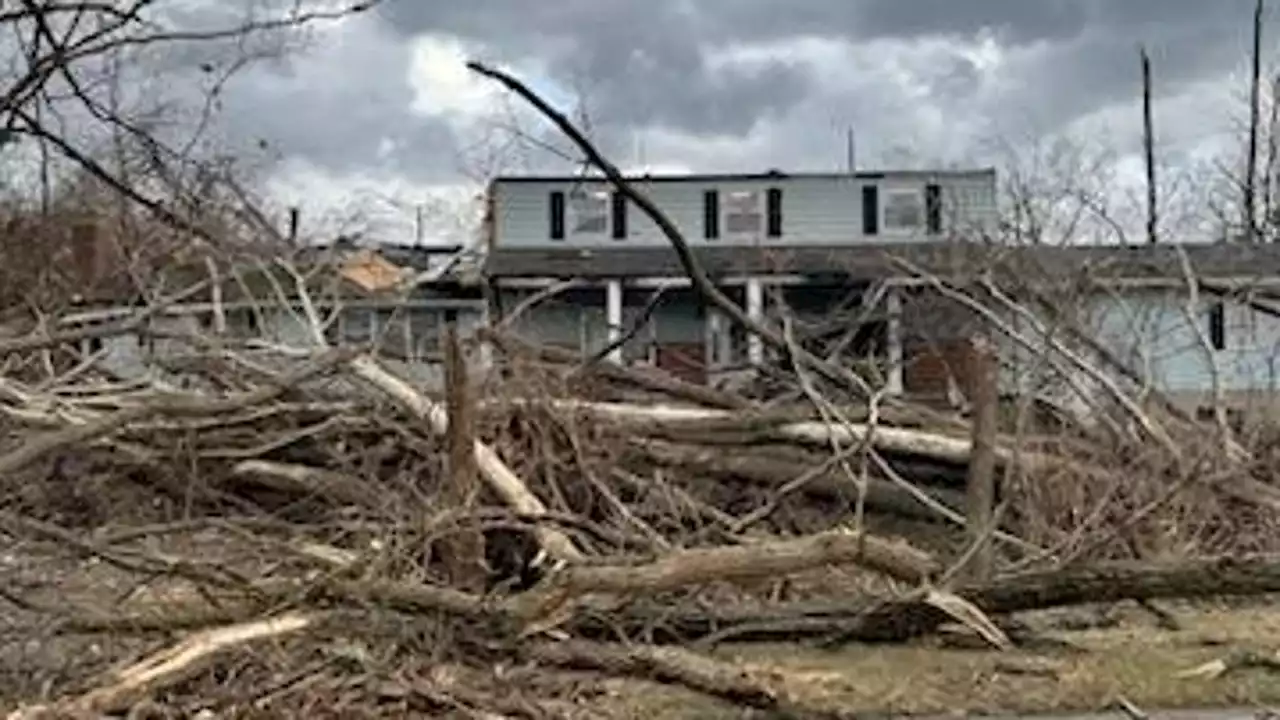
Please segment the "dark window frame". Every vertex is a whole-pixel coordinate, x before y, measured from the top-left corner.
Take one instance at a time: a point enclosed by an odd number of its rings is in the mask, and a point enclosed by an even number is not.
[[[925,185],[925,198],[926,234],[938,235],[942,233],[942,194],[940,185],[936,183],[930,183]]]
[[[703,235],[705,240],[716,240],[720,238],[720,207],[718,190],[710,189],[703,192]]]
[[[861,190],[862,212],[862,234],[869,236],[879,235],[880,225],[880,197],[878,185],[863,185]]]
[[[1221,351],[1226,349],[1227,343],[1226,333],[1225,302],[1219,301],[1211,305],[1209,309],[1208,332],[1210,344],[1215,351]]]
[[[766,189],[766,237],[779,238],[783,236],[783,216],[782,212],[783,192],[781,188],[773,187]]]
[[[563,191],[557,190],[549,192],[549,233],[550,239],[559,241],[566,239],[566,197]]]
[[[628,234],[627,219],[628,210],[625,196],[621,193],[614,191],[611,196],[611,235],[614,240],[625,240]]]

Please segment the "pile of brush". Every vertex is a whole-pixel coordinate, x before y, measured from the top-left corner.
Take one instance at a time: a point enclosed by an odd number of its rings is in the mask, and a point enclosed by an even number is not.
[[[477,717],[573,717],[615,676],[638,676],[690,687],[733,703],[816,718],[848,715],[776,674],[757,674],[703,652],[716,644],[749,641],[903,641],[953,624],[997,649],[1021,642],[1009,614],[1070,603],[1280,591],[1280,560],[1265,554],[1276,541],[1264,522],[1274,503],[1268,461],[1176,429],[1181,455],[1060,428],[1050,437],[999,431],[988,450],[999,487],[989,528],[971,527],[971,419],[904,402],[773,402],[689,384],[657,371],[595,363],[489,332],[499,357],[483,379],[466,371],[467,346],[448,347],[444,392],[424,391],[360,348],[242,346],[195,336],[183,367],[126,381],[71,353],[67,338],[9,340],[7,372],[0,379],[0,475],[4,480],[0,672],[15,718],[137,711],[185,717],[200,711],[274,713],[324,707],[348,714],[400,716],[409,711],[458,712]],[[994,566],[976,574],[970,561],[982,551]]]

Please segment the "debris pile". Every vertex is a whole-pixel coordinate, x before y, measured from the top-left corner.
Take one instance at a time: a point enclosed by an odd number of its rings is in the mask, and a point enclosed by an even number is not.
[[[448,334],[444,393],[417,388],[364,348],[298,348],[189,337],[202,362],[185,364],[183,381],[121,380],[74,353],[67,337],[6,340],[7,373],[0,377],[3,577],[3,682],[15,718],[133,712],[170,716],[296,713],[311,708],[367,717],[446,712],[475,717],[597,717],[613,676],[680,684],[730,703],[806,717],[847,717],[852,713],[779,671],[752,670],[711,652],[720,645],[760,640],[809,643],[902,642],[954,626],[992,649],[1010,648],[1027,640],[1013,613],[1076,603],[1259,594],[1280,591],[1280,556],[1274,556],[1272,468],[1263,453],[1231,450],[1194,427],[1161,418],[1183,452],[1176,458],[1076,427],[1041,438],[1000,433],[991,448],[1000,489],[990,529],[967,532],[966,482],[974,447],[968,419],[900,401],[771,402],[681,381],[657,370],[593,363],[495,331],[481,335],[497,350],[491,373],[466,372],[468,347]],[[987,543],[994,548],[994,575],[975,575],[968,564]]]

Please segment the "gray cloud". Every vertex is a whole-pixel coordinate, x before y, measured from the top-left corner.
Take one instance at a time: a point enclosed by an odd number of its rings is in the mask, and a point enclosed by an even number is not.
[[[412,57],[410,43],[373,16],[351,19],[341,32],[327,33],[321,27],[312,32],[267,35],[258,42],[254,59],[220,88],[217,101],[218,121],[209,134],[222,151],[236,155],[303,158],[327,172],[340,175],[375,170],[427,182],[446,182],[456,178],[459,140],[443,120],[414,113],[411,104],[415,94],[407,76]],[[190,112],[245,49],[220,45],[179,46],[146,67],[169,67],[166,90]],[[209,74],[192,69],[202,63],[215,70]],[[211,25],[210,17],[200,16],[199,21]]]
[[[427,2],[420,0],[387,0],[374,16],[359,20],[337,40],[320,35],[309,52],[258,66],[238,79],[224,97],[224,131],[229,141],[251,148],[259,138],[334,173],[357,172],[374,164],[421,182],[456,179],[458,156],[468,141],[443,121],[412,112],[413,91],[406,78],[412,40],[424,34],[453,35],[486,47],[484,59],[496,62],[538,61],[563,88],[582,91],[598,136],[614,152],[630,158],[636,133],[660,129],[676,135],[653,133],[645,145],[650,160],[710,170],[837,167],[842,162],[844,128],[856,125],[863,158],[888,162],[903,145],[922,158],[982,161],[978,140],[1011,127],[1049,133],[1109,106],[1137,102],[1137,46],[1144,43],[1153,55],[1158,94],[1175,97],[1193,83],[1220,78],[1243,62],[1253,0],[799,0],[784,5],[773,0],[650,0],[600,0]],[[847,44],[856,63],[835,67],[783,51],[788,43],[815,38]],[[997,44],[1006,59],[988,68],[964,50],[985,39]],[[766,43],[774,52],[750,59],[724,59],[723,50]],[[1160,120],[1171,134],[1202,120],[1185,114]],[[533,167],[557,164],[550,154],[530,154]],[[711,141],[741,138],[740,150]],[[389,141],[399,151],[379,158],[379,150]],[[766,122],[768,138],[751,135]],[[555,135],[540,127],[543,140]]]
[[[856,39],[897,38],[936,34],[970,35],[985,30],[996,30],[1015,42],[1069,38],[1083,31],[1090,21],[1090,3],[1077,0],[971,0],[964,2],[949,0],[859,0],[855,2],[799,2],[786,12],[780,12],[778,5],[767,0],[726,4],[727,15],[723,23],[726,38],[772,38],[781,32]]]
[[[1138,76],[1136,47],[1145,43],[1156,62],[1160,93],[1173,95],[1190,83],[1225,72],[1240,58],[1253,0],[969,0],[798,0],[785,6],[771,0],[738,0],[732,3],[671,0],[637,3],[626,0],[570,0],[539,5],[511,0],[439,3],[390,0],[381,12],[388,25],[407,37],[422,32],[454,33],[490,44],[500,56],[536,55],[545,59],[561,82],[591,85],[590,106],[600,121],[638,126],[659,125],[696,134],[744,134],[759,119],[783,114],[821,92],[828,80],[809,67],[785,60],[744,67],[710,68],[705,60],[709,46],[818,37],[863,44],[877,40],[909,41],[923,37],[969,39],[988,33],[1006,47],[1041,49],[1025,67],[1008,70],[1018,81],[1000,100],[1009,107],[1024,108],[1042,124],[1059,125],[1134,95]],[[931,97],[962,112],[975,110],[970,94],[981,84],[977,67],[956,56],[929,78]],[[882,105],[882,98],[858,98],[863,107]]]
[[[478,39],[496,47],[499,55],[534,54],[545,59],[557,79],[574,86],[589,86],[589,108],[603,121],[644,125],[657,124],[696,133],[746,133],[758,119],[790,109],[808,93],[812,79],[804,68],[782,61],[748,65],[738,64],[712,69],[707,61],[707,25],[719,11],[709,5],[665,0],[649,3],[572,0],[538,5],[505,0],[483,3],[418,3],[392,0],[382,12],[390,25],[402,33],[447,32]]]

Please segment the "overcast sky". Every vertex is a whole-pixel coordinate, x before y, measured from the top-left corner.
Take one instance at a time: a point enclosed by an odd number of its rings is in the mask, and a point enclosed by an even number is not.
[[[509,149],[501,93],[461,67],[468,57],[494,62],[528,79],[568,110],[583,101],[595,136],[626,166],[671,171],[833,170],[844,167],[846,128],[854,127],[858,164],[863,168],[944,163],[984,167],[1008,162],[1008,155],[1068,135],[1133,156],[1120,167],[1133,171],[1140,148],[1137,45],[1146,44],[1155,68],[1161,161],[1180,168],[1229,142],[1244,83],[1252,0],[553,0],[385,0],[380,10],[320,31],[307,51],[239,78],[227,98],[225,121],[230,135],[245,142],[268,138],[287,160],[278,168],[276,189],[316,207],[337,197],[356,205],[379,193],[410,203],[437,193],[475,191],[477,179],[498,170],[564,170],[566,162],[549,151]],[[548,139],[548,128],[525,117],[518,120],[525,133]]]

